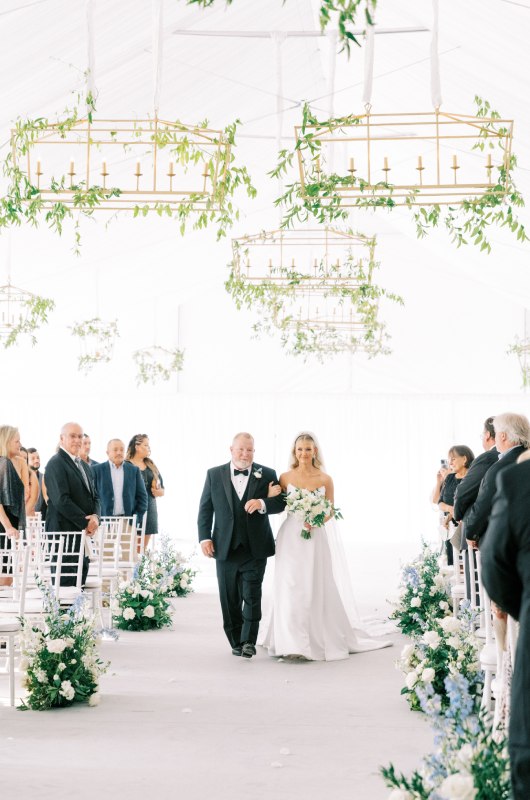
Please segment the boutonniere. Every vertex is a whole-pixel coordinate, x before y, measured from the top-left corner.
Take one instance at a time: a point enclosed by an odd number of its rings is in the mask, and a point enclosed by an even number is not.
[[[253,476],[257,479],[261,479],[262,477],[262,472],[263,468],[260,466],[256,466],[253,471]]]

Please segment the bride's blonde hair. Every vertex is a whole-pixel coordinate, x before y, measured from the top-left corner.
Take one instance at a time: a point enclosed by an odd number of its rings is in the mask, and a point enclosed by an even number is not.
[[[296,446],[298,441],[311,441],[316,451],[315,455],[313,456],[312,463],[314,467],[321,468],[323,464],[319,457],[319,448],[313,434],[307,433],[300,433],[295,439],[292,447],[290,468],[293,469],[299,467],[299,462],[296,456]]]

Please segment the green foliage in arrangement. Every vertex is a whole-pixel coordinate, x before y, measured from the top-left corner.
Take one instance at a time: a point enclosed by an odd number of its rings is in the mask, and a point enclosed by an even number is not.
[[[415,559],[403,567],[398,598],[394,604],[395,608],[389,618],[395,621],[402,633],[408,636],[419,637],[434,621],[442,618],[450,612],[448,582],[441,573],[438,555],[424,545],[421,554]]]
[[[522,388],[526,389],[530,384],[530,363],[528,363],[530,356],[530,339],[520,339],[516,337],[515,341],[506,351],[507,354],[515,354],[518,359],[522,377]]]
[[[170,349],[154,346],[152,347],[143,349],[134,352],[132,357],[137,367],[137,372],[136,379],[137,385],[167,381],[176,373],[183,370],[184,355],[184,351],[177,348]]]
[[[304,104],[299,136],[292,151],[285,149],[280,151],[276,168],[269,173],[273,178],[287,174],[299,152],[312,164],[306,173],[305,187],[299,181],[287,185],[283,194],[275,200],[275,205],[286,207],[281,227],[291,227],[296,221],[303,222],[312,218],[323,224],[349,218],[349,209],[342,206],[341,190],[354,187],[364,195],[354,200],[355,207],[368,209],[385,208],[391,211],[395,206],[392,183],[380,182],[371,187],[365,179],[353,175],[326,174],[321,168],[322,136],[347,126],[359,124],[361,117],[354,115],[320,121],[313,114],[308,104]],[[524,225],[517,220],[516,209],[524,206],[524,199],[514,183],[513,172],[518,160],[511,154],[499,165],[494,167],[495,182],[482,196],[465,200],[460,204],[443,207],[438,204],[416,205],[418,191],[412,190],[407,199],[406,207],[412,212],[418,238],[422,238],[443,223],[456,247],[470,243],[489,253],[491,249],[489,230],[492,226],[509,229],[521,243],[528,240]],[[491,121],[481,123],[474,149],[483,150],[487,146],[494,147],[492,140],[485,138],[487,130],[502,135],[507,130]],[[499,113],[492,110],[488,102],[476,95],[477,121],[487,117],[500,119]],[[379,194],[380,190],[386,191],[384,197]]]
[[[71,327],[72,335],[80,339],[83,344],[85,351],[78,359],[78,369],[88,372],[97,364],[110,362],[112,356],[115,339],[119,337],[117,320],[106,322],[98,317],[76,323]]]

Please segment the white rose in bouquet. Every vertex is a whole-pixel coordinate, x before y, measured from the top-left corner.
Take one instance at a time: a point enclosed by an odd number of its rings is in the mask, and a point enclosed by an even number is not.
[[[67,646],[66,640],[59,638],[57,639],[52,639],[47,642],[47,648],[48,652],[52,653],[61,654]]]
[[[409,690],[412,690],[418,679],[418,676],[415,671],[414,671],[407,673],[405,680],[406,685]]]
[[[99,705],[100,701],[100,694],[99,692],[95,692],[89,697],[88,702],[88,706],[93,707]]]
[[[425,683],[431,683],[434,679],[436,674],[434,669],[429,667],[430,668],[425,668],[422,672],[421,676],[421,680]]]
[[[188,581],[183,579],[181,579],[179,583],[181,589],[186,589],[188,585]]]
[[[142,616],[144,616],[148,618],[153,618],[154,616],[154,608],[152,605],[148,605],[144,610]]]
[[[408,660],[413,653],[415,649],[415,647],[413,644],[409,644],[404,646],[402,651],[401,654],[401,659],[406,660]]]
[[[445,778],[438,790],[439,795],[446,800],[474,800],[477,794],[477,790],[474,786],[474,782],[471,775],[462,773],[456,773]]]
[[[128,607],[123,610],[123,616],[125,620],[130,620],[134,619],[135,615],[135,610],[130,607]]]
[[[410,602],[410,606],[414,608],[419,608],[421,605],[421,598],[414,596],[411,600]]]
[[[457,755],[457,760],[467,769],[469,769],[474,755],[474,751],[473,746],[469,743],[465,743],[461,748]]]

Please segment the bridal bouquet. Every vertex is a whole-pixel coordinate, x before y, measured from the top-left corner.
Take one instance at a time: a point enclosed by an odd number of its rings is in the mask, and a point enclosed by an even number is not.
[[[292,514],[300,519],[304,525],[309,525],[312,527],[322,527],[325,523],[326,517],[333,516],[337,519],[343,519],[342,515],[339,509],[334,507],[332,504],[319,490],[313,491],[306,489],[296,488],[295,491],[289,492],[286,496],[287,513]],[[301,532],[302,539],[311,539],[311,532],[304,526]]]
[[[28,693],[20,708],[24,709],[41,710],[67,706],[77,702],[87,702],[91,706],[98,705],[100,696],[98,690],[99,677],[108,667],[98,658],[92,615],[87,616],[85,595],[81,595],[67,613],[61,609],[50,588],[41,586],[44,596],[44,628],[23,620],[20,669],[23,673],[22,684]]]

